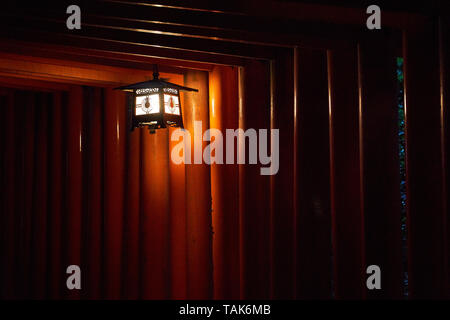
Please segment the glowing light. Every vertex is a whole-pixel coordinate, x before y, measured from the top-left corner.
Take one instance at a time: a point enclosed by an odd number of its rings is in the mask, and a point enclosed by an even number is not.
[[[138,115],[153,114],[158,113],[160,112],[159,95],[157,94],[151,94],[153,95],[140,96],[136,96],[136,109],[135,114]]]
[[[164,106],[165,108],[164,112],[168,114],[180,115],[179,102],[178,96],[171,95],[167,94],[164,94]]]

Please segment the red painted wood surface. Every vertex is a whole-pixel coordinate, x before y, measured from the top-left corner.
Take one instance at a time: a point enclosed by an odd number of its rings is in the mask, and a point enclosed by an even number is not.
[[[104,137],[105,156],[103,160],[104,166],[104,186],[105,190],[104,229],[105,259],[105,294],[107,298],[114,299],[120,298],[121,288],[122,256],[122,244],[124,201],[125,171],[124,173],[125,161],[125,145],[127,132],[126,121],[125,96],[123,92],[105,89],[105,99],[104,114],[105,118]]]
[[[238,178],[239,173],[238,166],[235,161],[234,164],[211,164],[212,225],[213,231],[214,299],[238,299],[240,293],[239,270],[239,218],[238,201],[239,197]],[[238,69],[230,67],[215,67],[210,74],[209,83],[209,105],[210,127],[221,130],[222,134],[226,134],[226,129],[238,129]],[[226,152],[225,140],[224,139],[223,162],[226,163]],[[236,155],[237,148],[235,144],[232,151]]]
[[[335,295],[339,299],[354,299],[363,298],[365,290],[364,233],[364,225],[361,178],[359,103],[358,98],[358,66],[357,53],[356,49],[328,51],[328,68],[330,109],[330,151],[331,203],[333,239],[333,260]]]
[[[32,233],[32,219],[36,211],[34,191],[35,171],[35,152],[36,148],[35,131],[36,120],[35,115],[35,105],[37,102],[37,96],[29,92],[21,92],[16,95],[16,106],[25,106],[22,108],[15,108],[16,116],[25,118],[25,121],[29,124],[26,128],[18,129],[26,134],[19,134],[16,138],[16,152],[19,171],[16,172],[18,185],[20,186],[16,191],[22,196],[16,197],[18,205],[16,213],[19,218],[18,230],[16,231],[18,248],[17,247],[18,260],[18,264],[16,268],[16,275],[19,280],[18,297],[25,298],[29,298],[33,296],[33,282],[35,279],[31,271],[33,267],[32,246],[33,242],[31,241]]]
[[[403,45],[405,88],[406,128],[406,136],[407,186],[408,234],[409,290],[412,298],[442,298],[449,295],[445,280],[448,275],[447,261],[445,257],[449,254],[445,245],[447,238],[445,234],[446,218],[444,190],[444,169],[442,143],[443,139],[442,122],[442,106],[440,86],[441,73],[439,50],[439,35],[437,23],[432,22],[403,34]]]
[[[329,163],[330,159],[328,99],[327,80],[327,60],[325,51],[320,50],[298,49],[298,76],[298,107],[297,114],[298,138],[297,142],[298,152],[298,157],[295,163],[298,169],[298,175],[297,179],[298,189],[296,195],[298,200],[297,213],[297,248],[296,255],[297,288],[296,292],[297,298],[309,298],[326,299],[331,297],[331,223],[330,200],[330,178]]]
[[[63,155],[62,151],[63,145],[63,108],[67,102],[67,93],[58,92],[54,94],[52,107],[50,109],[50,131],[51,133],[49,155],[49,166],[51,169],[49,173],[50,184],[49,213],[49,230],[48,234],[49,240],[49,262],[48,271],[52,276],[49,277],[49,298],[54,299],[60,299],[64,285],[65,273],[62,266],[62,249],[63,245],[62,240],[63,204],[63,198],[65,185],[63,179],[64,174],[63,169]]]
[[[63,238],[65,257],[63,265],[64,274],[69,265],[77,265],[81,267],[82,235],[82,163],[82,154],[83,150],[82,139],[83,130],[82,126],[83,122],[83,95],[82,88],[77,86],[70,87],[68,98],[68,104],[64,121],[66,128],[66,150],[65,159],[66,181],[67,189],[64,225]],[[67,290],[66,286],[65,295],[72,300],[80,297],[80,292],[76,290]]]
[[[6,123],[4,122],[6,118],[7,103],[8,99],[8,90],[4,89],[0,91],[0,107],[5,116],[1,118],[0,139],[0,144],[1,148],[0,153],[0,180],[2,191],[4,187],[6,182],[5,160],[6,144]],[[0,219],[1,223],[0,228],[0,239],[2,240],[2,244],[0,246],[0,259],[5,262],[6,256],[6,252],[5,231],[4,224],[6,220],[5,201],[5,191],[0,194],[1,207],[0,214]],[[0,268],[0,298],[6,298],[7,294],[5,287],[5,271],[6,265],[1,263]]]
[[[396,68],[395,41],[400,41],[400,36],[387,32],[373,34],[358,45],[359,65],[360,110],[362,172],[366,261],[366,267],[370,265],[380,266],[382,279],[382,290],[366,290],[367,298],[400,299],[403,294],[401,215],[399,161],[398,156],[399,148],[398,125],[397,84],[395,76]]]
[[[271,176],[271,196],[272,202],[271,206],[272,250],[273,267],[272,272],[272,297],[276,299],[290,299],[294,298],[296,272],[294,271],[295,267],[296,235],[296,215],[294,211],[294,193],[295,169],[294,160],[297,153],[295,142],[296,124],[294,120],[296,110],[295,105],[296,101],[294,81],[294,53],[292,49],[281,54],[272,64],[272,76],[273,88],[271,94],[272,103],[271,124],[271,129],[279,129],[279,170],[276,174]]]
[[[184,75],[170,75],[171,81],[199,89],[198,93],[183,94],[182,103],[185,127],[193,135],[194,120],[203,120],[202,133],[209,128],[280,129],[280,169],[275,176],[260,176],[260,164],[225,165],[175,164],[170,161],[170,154],[176,143],[169,136],[175,129],[163,129],[152,135],[144,128],[130,133],[126,118],[124,94],[108,88],[86,87],[14,80],[8,89],[0,90],[0,104],[3,109],[1,147],[1,260],[1,296],[7,298],[165,298],[331,298],[398,298],[401,294],[398,158],[397,153],[394,55],[389,38],[382,34],[359,43],[358,47],[337,48],[328,52],[310,49],[280,49],[273,61],[243,60],[240,69],[216,65],[211,72],[189,71]],[[448,90],[447,35],[443,33],[439,48],[438,33],[432,27],[405,34],[405,61],[408,155],[408,207],[410,292],[412,297],[444,297],[448,288],[448,206],[446,201],[448,173],[448,121],[447,102]],[[381,265],[383,290],[367,292],[365,268],[369,264]],[[81,265],[82,291],[69,291],[66,287],[66,267],[71,264]],[[77,68],[76,79],[96,79],[94,74]],[[50,69],[63,78],[67,67]],[[108,72],[102,71],[102,81],[108,81]],[[8,79],[2,76],[0,82],[8,87]],[[121,79],[121,72],[116,72],[113,79]]]
[[[194,159],[195,149],[194,140],[201,141],[204,132],[209,128],[208,87],[208,73],[201,71],[188,71],[184,77],[185,86],[196,88],[200,92],[189,92],[184,94],[184,127],[190,133],[192,141],[192,155],[191,164],[186,164],[186,202],[187,236],[187,293],[189,298],[196,299],[203,299],[212,298],[213,292],[212,222],[211,215],[211,196],[210,167],[200,158],[207,143],[203,142],[196,146],[200,149],[198,161],[202,163],[196,164]],[[202,121],[202,130],[194,131],[194,121]]]
[[[187,246],[186,211],[186,200],[185,196],[186,192],[185,167],[184,163],[176,164],[169,160],[169,170],[168,170],[170,189],[169,188],[170,210],[169,218],[170,222],[169,230],[170,256],[170,281],[171,285],[170,292],[170,298],[175,299],[187,299]],[[170,135],[179,128],[169,128],[169,133],[168,140],[170,156],[173,148],[178,142],[170,140]],[[182,106],[182,113],[185,114],[186,106]]]
[[[250,158],[249,138],[245,138],[238,149],[245,153],[245,165],[241,165],[239,172],[240,186],[239,193],[241,201],[240,213],[240,227],[241,237],[240,241],[241,259],[241,299],[266,299],[270,297],[270,239],[270,176],[260,174],[261,164],[249,164]],[[269,90],[270,82],[269,63],[260,61],[247,64],[240,75],[243,84],[241,91],[242,106],[240,112],[239,127],[244,131],[270,127],[270,99]],[[269,131],[265,141],[270,141]]]
[[[68,298],[187,298],[187,241],[185,191],[185,165],[175,165],[168,159],[174,143],[169,141],[169,130],[162,130],[152,136],[146,129],[129,133],[126,123],[123,93],[107,89],[74,87],[68,92],[36,93],[21,91],[2,91],[2,100],[9,123],[3,130],[10,132],[11,142],[2,138],[3,151],[11,151],[2,163],[2,185],[12,185],[10,201],[2,196],[2,240],[2,259],[10,257],[11,264],[2,267],[2,293],[5,297]],[[69,291],[66,286],[66,268],[71,264],[80,265],[82,273],[82,291]],[[204,198],[191,202],[191,217],[195,216],[194,204],[210,208],[209,183],[204,188]],[[202,174],[209,173],[209,166],[204,165],[200,174],[194,170],[194,179],[190,182],[196,188]],[[210,233],[200,248],[191,248],[200,259],[205,245],[211,245]],[[202,276],[195,265],[198,261],[191,261],[192,278]],[[190,229],[190,236],[201,235],[203,225]],[[207,88],[207,79],[204,75],[196,86]],[[211,216],[209,210],[203,219],[207,226]],[[191,280],[191,290],[196,291],[197,280]],[[19,124],[19,119],[28,120],[23,129]],[[195,112],[193,105],[188,103],[185,108]],[[17,208],[20,215],[13,215]],[[181,82],[176,76],[174,82]],[[212,288],[212,281],[206,284]]]
[[[20,271],[20,264],[22,256],[20,250],[24,242],[22,238],[22,228],[24,220],[24,203],[21,199],[24,186],[24,152],[23,143],[24,141],[20,126],[15,126],[14,138],[15,166],[14,170],[15,180],[13,192],[14,209],[13,213],[14,215],[12,219],[13,235],[12,234],[15,244],[15,249],[13,253],[13,258],[14,269],[11,276],[14,278],[19,279]],[[25,105],[28,97],[22,92],[15,92],[14,97],[14,111],[16,119],[21,119],[24,114],[24,110],[19,106]],[[20,287],[26,285],[20,280],[18,280],[19,286],[14,288],[15,294],[16,297],[20,297]],[[33,201],[35,198],[35,194],[33,191],[32,196]],[[30,238],[30,232],[26,235]],[[31,278],[31,284],[35,278]]]
[[[139,298],[140,267],[140,243],[139,239],[141,195],[141,129],[136,129],[127,135],[126,150],[126,172],[125,199],[124,233],[123,274],[123,297],[129,299],[135,299]]]
[[[85,275],[86,279],[84,282],[86,289],[84,297],[94,299],[98,299],[102,297],[102,255],[103,249],[102,240],[104,232],[103,228],[104,210],[105,205],[103,201],[104,183],[104,175],[103,166],[104,162],[103,143],[103,114],[104,110],[103,101],[103,91],[99,88],[84,88],[84,110],[86,114],[85,118],[86,150],[84,173],[85,173],[84,182],[85,188],[83,188],[84,192],[84,227],[86,231],[83,234],[83,246],[86,270]]]
[[[450,114],[449,110],[450,106],[450,33],[450,19],[447,17],[442,17],[439,22],[440,24],[440,66],[441,100],[441,114],[442,130],[443,137],[442,141],[443,155],[442,159],[445,177],[444,184],[444,203],[445,213],[443,217],[444,219],[445,232],[447,237],[446,247],[444,248],[445,258],[444,262],[448,267],[450,263],[450,221],[449,200],[450,159],[450,144],[449,133]],[[450,288],[450,276],[447,272],[446,275],[447,288]]]
[[[48,196],[48,116],[52,97],[45,93],[39,93],[37,97],[35,113],[36,111],[36,138],[35,142],[38,147],[35,152],[35,180],[33,194],[33,209],[31,213],[31,249],[32,257],[31,264],[33,271],[32,285],[33,291],[32,298],[42,299],[46,296],[47,284],[47,228]]]
[[[2,210],[3,214],[2,227],[2,234],[3,260],[9,262],[3,265],[2,272],[2,287],[3,297],[8,298],[14,298],[15,294],[14,287],[14,278],[11,276],[14,270],[14,252],[15,248],[14,233],[14,219],[15,201],[14,196],[15,176],[15,130],[16,122],[14,110],[14,94],[12,92],[7,95],[5,108],[4,125],[5,129],[4,154],[4,166],[3,170],[4,174],[3,180],[4,194]]]
[[[169,297],[169,272],[168,268],[169,258],[169,216],[170,210],[169,187],[169,178],[168,174],[169,166],[168,129],[160,130],[153,134],[149,134],[148,130],[141,130],[142,151],[141,149],[142,165],[141,218],[141,272],[142,282],[141,290],[142,298],[147,299],[164,299]]]

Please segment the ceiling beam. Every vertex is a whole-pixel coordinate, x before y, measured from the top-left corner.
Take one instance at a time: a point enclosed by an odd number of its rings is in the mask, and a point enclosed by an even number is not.
[[[211,54],[207,52],[196,52],[181,50],[174,50],[165,48],[161,48],[121,41],[109,40],[98,38],[93,38],[68,34],[63,34],[39,31],[25,30],[18,28],[7,28],[0,28],[0,38],[39,43],[69,46],[79,48],[88,48],[110,53],[117,54],[123,53],[138,56],[150,58],[165,58],[185,62],[197,62],[217,65],[238,66],[246,65],[246,59],[237,57],[223,55]]]
[[[354,1],[337,0],[319,1],[315,0],[293,1],[260,0],[254,1],[230,0],[226,1],[188,0],[182,2],[175,0],[148,0],[144,1],[134,0],[98,0],[91,2],[93,8],[102,6],[120,7],[133,6],[154,11],[175,10],[188,12],[192,15],[202,16],[209,13],[218,16],[226,16],[235,15],[244,18],[278,20],[276,19],[310,22],[314,21],[321,24],[351,25],[364,27],[367,15],[365,11],[367,6],[360,2],[356,6]],[[381,7],[383,14],[383,23],[385,27],[403,29],[425,22],[425,14],[440,13],[448,4],[448,0],[440,0],[436,1],[422,0],[420,4],[415,4],[408,0],[402,1],[383,0],[376,3]]]
[[[191,38],[181,35],[176,36],[172,35],[145,32],[136,30],[99,25],[91,25],[83,22],[81,30],[69,30],[67,29],[65,20],[56,20],[43,18],[34,15],[30,16],[24,14],[14,15],[2,14],[1,17],[7,28],[13,28],[15,27],[27,30],[37,30],[45,32],[71,36],[72,35],[77,35],[81,37],[117,41],[125,43],[131,43],[149,47],[163,48],[175,50],[180,50],[194,52],[203,52],[211,54],[223,55],[241,58],[246,58],[269,59],[274,58],[276,54],[276,47],[222,41],[206,39]]]
[[[102,64],[108,66],[132,68],[146,70],[153,70],[153,66],[156,64],[161,72],[184,74],[188,69],[211,71],[214,65],[196,62],[188,62],[164,58],[155,58],[123,53],[110,52],[99,50],[47,44],[22,41],[7,40],[2,42],[2,46],[0,52],[11,53],[26,53],[26,55],[34,57],[60,59],[66,59],[77,62],[96,64]]]
[[[49,59],[38,61],[29,57],[21,55],[10,55],[0,54],[0,75],[12,78],[21,78],[61,82],[64,83],[72,83],[88,85],[111,86],[118,86],[152,79],[152,74],[146,70],[126,68],[106,67],[103,65],[97,65],[87,64],[75,66],[66,60],[55,60]],[[176,78],[179,80],[184,77],[180,74],[176,74],[160,72],[161,78]]]

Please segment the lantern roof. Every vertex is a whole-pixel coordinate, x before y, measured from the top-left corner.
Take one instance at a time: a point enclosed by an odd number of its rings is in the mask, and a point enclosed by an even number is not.
[[[153,80],[144,81],[136,83],[131,84],[124,86],[116,88],[114,89],[133,92],[133,90],[139,89],[152,88],[173,88],[177,89],[181,91],[193,91],[198,92],[198,90],[197,89],[181,86],[177,84],[169,82],[159,78],[159,74],[156,70],[153,74]]]
[[[115,89],[132,92],[132,91],[137,89],[152,88],[175,88],[181,91],[193,91],[198,92],[198,90],[196,89],[178,85],[173,83],[168,82],[157,77],[156,76],[153,80],[145,81],[116,88]]]
[[[154,79],[124,86],[119,87],[114,89],[132,92],[137,89],[154,88],[175,88],[181,91],[193,91],[198,92],[198,90],[193,88],[186,87],[171,83],[159,78],[159,74],[157,65],[152,66],[154,67],[153,74]]]

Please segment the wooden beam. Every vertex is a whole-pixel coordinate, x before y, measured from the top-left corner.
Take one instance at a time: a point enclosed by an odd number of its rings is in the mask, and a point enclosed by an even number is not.
[[[137,82],[152,78],[150,71],[124,68],[110,67],[106,67],[101,65],[81,64],[78,67],[70,65],[70,62],[62,60],[44,60],[47,62],[37,62],[40,60],[22,56],[13,55],[5,57],[5,55],[0,54],[0,75],[6,77],[35,79],[66,83],[74,83],[92,85],[115,86]],[[175,74],[169,74],[161,72],[161,77],[175,78]]]
[[[66,60],[72,60],[72,65],[77,66],[86,64],[94,64],[106,66],[125,68],[130,68],[140,70],[147,70],[152,73],[154,64],[157,64],[160,72],[167,73],[174,73],[183,74],[188,69],[211,71],[214,65],[197,62],[192,62],[163,58],[148,57],[140,55],[87,48],[83,48],[24,41],[16,41],[8,39],[4,39],[0,54],[3,56],[18,54],[26,56],[30,59],[37,58],[38,61],[44,61],[53,59]]]
[[[278,1],[271,0],[253,1],[227,1],[227,3],[218,3],[207,1],[184,1],[182,6],[177,0],[163,3],[153,1],[139,2],[131,0],[120,1],[114,0],[101,0],[89,2],[89,11],[101,14],[107,11],[110,16],[124,17],[123,12],[127,11],[127,18],[135,18],[148,21],[169,22],[180,24],[227,29],[235,29],[264,32],[285,33],[295,29],[294,33],[303,33],[297,27],[302,23],[316,23],[332,34],[342,33],[341,27],[360,29],[365,28],[367,16],[364,6],[354,7],[340,3],[340,5]],[[422,14],[398,10],[383,9],[383,26],[391,28],[407,28],[424,22],[426,18]]]
[[[221,65],[236,66],[245,65],[246,59],[230,56],[213,54],[206,52],[197,52],[182,50],[176,50],[159,47],[151,47],[144,44],[137,44],[129,42],[91,38],[70,34],[60,34],[48,32],[44,32],[40,30],[31,30],[11,28],[0,29],[0,35],[5,41],[14,40],[18,40],[30,42],[61,45],[79,48],[88,48],[111,53],[123,53],[150,58],[167,58],[178,61],[187,62],[205,63]]]
[[[188,20],[189,12],[181,12],[177,10],[167,9],[159,14],[152,9],[153,14],[150,19],[143,17],[140,8],[126,6],[120,10],[114,10],[106,13],[105,8],[98,10],[88,8],[83,15],[83,25],[94,26],[119,30],[123,30],[176,37],[184,37],[192,39],[214,40],[216,42],[234,43],[244,45],[271,46],[288,47],[297,46],[310,46],[327,47],[338,46],[340,42],[348,41],[351,35],[357,35],[362,28],[333,25],[329,23],[303,22],[282,20],[276,21],[272,19],[256,19],[251,16],[232,15],[225,18],[221,16],[218,22],[216,17],[200,18],[194,16]],[[35,11],[31,15],[47,20],[60,21],[63,25],[61,11]],[[123,16],[123,11],[128,11],[127,15]],[[207,24],[213,20],[215,24]],[[236,24],[236,19],[241,20]]]
[[[285,2],[273,0],[250,1],[244,2],[237,0],[232,0],[225,2],[218,2],[191,0],[183,1],[181,6],[179,1],[173,0],[165,1],[163,5],[158,0],[151,0],[144,3],[140,3],[133,0],[99,0],[97,6],[101,3],[118,5],[125,4],[129,6],[133,5],[141,7],[176,10],[197,13],[214,13],[217,15],[232,15],[245,17],[250,16],[266,18],[272,19],[276,18],[293,19],[299,21],[307,21],[330,22],[337,24],[344,24],[355,25],[364,23],[365,12],[366,6],[362,3],[356,3],[353,1],[321,1],[321,3],[312,3],[312,1],[307,1]],[[401,3],[389,1],[380,4],[386,14],[385,20],[386,26],[398,28],[412,27],[419,22],[424,22],[424,8],[428,12],[435,8],[445,8],[444,0],[440,0],[438,5],[434,2],[428,6],[425,2],[418,5]]]
[[[111,40],[123,43],[131,43],[143,45],[150,47],[162,48],[193,52],[206,52],[210,54],[221,55],[244,58],[248,57],[262,59],[268,59],[274,56],[276,48],[268,46],[228,42],[206,39],[191,38],[180,35],[177,36],[157,33],[149,33],[122,28],[113,28],[110,26],[106,26],[83,23],[83,29],[72,31],[68,30],[65,24],[65,16],[61,19],[48,19],[22,13],[17,15],[2,15],[2,19],[8,26],[8,28],[23,28],[29,30],[36,30],[69,36],[74,35],[85,38]]]
[[[45,91],[55,92],[56,91],[68,91],[71,85],[55,82],[45,81],[15,77],[0,76],[0,86],[8,88],[24,89],[28,90]]]

